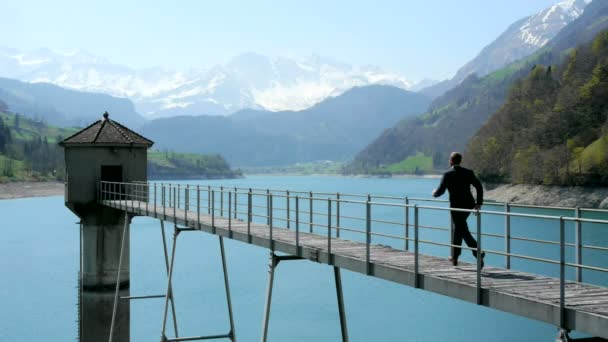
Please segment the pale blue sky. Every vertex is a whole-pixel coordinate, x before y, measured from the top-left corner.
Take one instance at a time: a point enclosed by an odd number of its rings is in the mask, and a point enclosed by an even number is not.
[[[27,50],[43,47],[59,49],[80,48],[107,58],[112,62],[138,68],[154,66],[182,69],[223,64],[232,57],[244,52],[255,52],[271,56],[301,57],[315,54],[356,65],[376,65],[413,80],[428,78],[438,79],[451,77],[459,67],[476,55],[484,45],[489,43],[515,21],[551,5],[558,0],[473,0],[329,1],[306,0],[248,1],[219,0],[209,1],[157,1],[111,0],[99,1],[69,0],[37,1],[31,0],[0,0],[2,27],[0,31],[0,45]]]

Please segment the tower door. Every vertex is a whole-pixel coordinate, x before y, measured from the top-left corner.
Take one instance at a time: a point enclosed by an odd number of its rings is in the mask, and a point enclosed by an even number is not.
[[[123,181],[122,172],[122,165],[102,165],[101,168],[101,181],[116,182],[121,182]]]
[[[122,165],[101,165],[101,181],[112,182],[123,182],[123,175],[122,171],[123,169]],[[120,194],[125,194],[125,188],[123,184],[112,184],[106,186],[108,190],[113,194],[113,198],[122,200],[126,197]]]

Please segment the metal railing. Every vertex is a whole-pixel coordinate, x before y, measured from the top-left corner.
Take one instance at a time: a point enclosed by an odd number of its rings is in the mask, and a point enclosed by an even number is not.
[[[583,229],[608,229],[608,220],[582,217],[584,213],[605,214],[608,218],[608,210],[525,205],[510,203],[491,202],[483,205],[496,210],[449,209],[445,200],[411,197],[384,196],[380,195],[302,191],[161,183],[134,183],[100,182],[98,192],[98,201],[118,201],[136,208],[147,215],[166,218],[178,210],[184,210],[188,222],[188,215],[195,215],[200,229],[200,215],[211,216],[212,228],[217,217],[228,219],[229,229],[233,219],[248,222],[249,241],[251,242],[250,222],[268,224],[270,237],[270,248],[274,249],[272,236],[274,228],[294,229],[296,233],[296,247],[300,246],[300,235],[303,228],[308,233],[327,235],[327,251],[332,254],[332,238],[336,237],[365,243],[367,272],[370,273],[370,246],[374,244],[387,244],[391,247],[413,252],[415,280],[419,273],[419,257],[423,246],[434,246],[434,252],[455,247],[504,258],[504,267],[510,270],[514,259],[531,261],[559,266],[560,291],[560,309],[564,309],[564,296],[567,270],[574,270],[574,281],[583,282],[583,271],[608,273],[607,268],[585,262],[583,252],[608,253],[608,246],[596,245],[583,240]],[[474,213],[475,223],[472,232],[478,243],[476,248],[452,245],[449,236],[452,226],[449,213],[454,211]],[[545,228],[543,236],[531,237],[513,232],[542,219]],[[513,242],[530,244],[545,251],[549,256],[542,256],[513,252]],[[477,289],[481,292],[481,259],[477,258]],[[559,215],[528,213],[532,211],[559,211]],[[443,231],[449,242],[437,241]],[[573,238],[567,239],[567,228],[572,228]],[[524,224],[515,225],[514,220],[525,220]],[[437,224],[438,219],[448,225]],[[423,214],[429,216],[422,219]]]

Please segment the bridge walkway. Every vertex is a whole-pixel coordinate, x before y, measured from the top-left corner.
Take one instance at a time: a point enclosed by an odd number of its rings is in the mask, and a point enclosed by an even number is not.
[[[222,216],[203,214],[198,210],[186,210],[172,206],[152,206],[148,202],[135,200],[109,200],[99,199],[100,204],[137,215],[161,219],[192,230],[200,231],[255,245],[275,251],[410,286],[548,323],[565,329],[583,332],[594,336],[608,339],[608,288],[506,269],[487,266],[478,272],[478,265],[461,262],[455,268],[447,259],[418,253],[417,233],[411,239],[413,249],[406,251],[385,246],[339,238],[332,234],[324,235],[279,227]]]

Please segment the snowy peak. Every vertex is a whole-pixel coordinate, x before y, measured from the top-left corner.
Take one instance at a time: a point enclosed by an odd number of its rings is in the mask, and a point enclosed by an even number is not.
[[[233,58],[225,64],[206,68],[193,69],[186,72],[159,68],[135,69],[113,64],[106,60],[82,50],[61,51],[44,48],[28,52],[0,47],[0,77],[13,78],[29,82],[46,82],[73,89],[103,93],[131,99],[142,114],[151,117],[183,115],[225,115],[245,108],[266,109],[275,111],[305,109],[331,96],[336,96],[353,87],[374,84],[391,85],[406,89],[413,85],[406,79],[373,66],[357,67],[315,55],[300,59],[282,57],[272,58],[254,53],[244,53]]]
[[[585,8],[592,0],[564,0],[530,17],[526,21],[519,29],[520,33],[519,37],[523,43],[540,48],[547,44],[549,40],[553,38],[563,27],[580,16],[583,12]]]
[[[591,0],[563,0],[548,8],[514,23],[494,41],[483,48],[481,52],[472,60],[459,69],[455,76],[451,79],[423,89],[422,93],[432,97],[436,97],[459,84],[472,74],[476,74],[481,77],[491,73],[515,61],[531,55],[544,46],[552,39],[565,27],[581,15]]]

